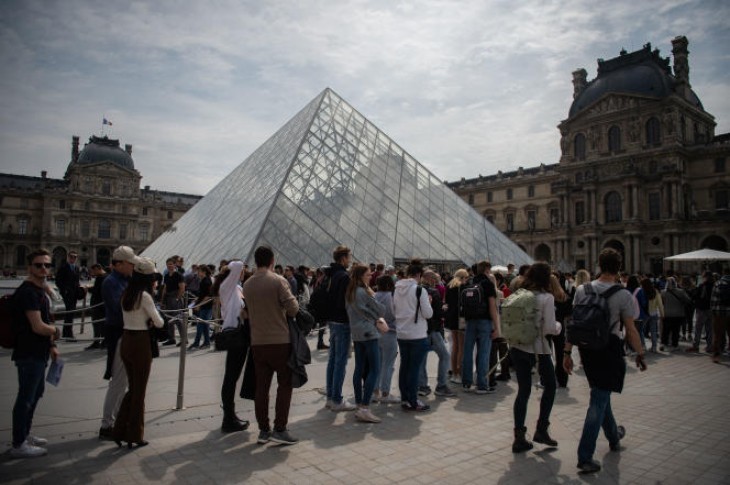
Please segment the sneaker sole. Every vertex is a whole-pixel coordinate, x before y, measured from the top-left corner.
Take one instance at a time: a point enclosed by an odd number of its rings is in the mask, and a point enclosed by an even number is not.
[[[272,437],[270,440],[271,442],[284,445],[292,445],[298,443],[298,441],[291,441],[275,438]]]

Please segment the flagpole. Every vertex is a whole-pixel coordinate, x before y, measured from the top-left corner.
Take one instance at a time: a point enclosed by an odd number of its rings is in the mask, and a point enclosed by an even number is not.
[[[102,121],[101,135],[102,139],[104,137],[104,133],[105,125]],[[105,114],[103,117],[103,120],[105,120]]]

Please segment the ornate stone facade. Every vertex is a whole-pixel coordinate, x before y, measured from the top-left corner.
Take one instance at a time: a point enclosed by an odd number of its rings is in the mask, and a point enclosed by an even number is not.
[[[605,247],[613,247],[624,253],[626,270],[657,273],[668,267],[663,264],[663,257],[704,247],[727,251],[730,238],[730,167],[726,166],[730,150],[730,134],[715,135],[715,119],[704,108],[689,84],[688,43],[684,36],[673,39],[674,75],[666,59],[648,44],[641,50],[631,53],[622,52],[614,59],[598,61],[598,76],[588,83],[584,68],[573,72],[574,98],[568,118],[559,124],[561,154],[560,163],[454,182],[448,185],[536,259],[547,260],[562,269],[587,268],[594,269],[598,253]]]
[[[25,270],[25,255],[34,248],[43,247],[53,252],[53,260],[56,265],[65,260],[68,251],[75,250],[79,253],[80,264],[87,266],[97,262],[108,266],[114,248],[125,243],[140,252],[199,200],[201,196],[153,190],[148,186],[140,188],[141,175],[134,167],[131,144],[121,149],[117,140],[92,136],[83,150],[79,153],[79,138],[74,136],[72,140],[72,157],[63,180],[48,178],[45,171],[38,177],[7,174],[0,174],[0,265],[7,270]]]

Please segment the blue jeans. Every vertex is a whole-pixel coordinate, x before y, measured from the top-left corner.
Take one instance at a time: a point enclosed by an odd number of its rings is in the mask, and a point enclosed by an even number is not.
[[[355,400],[358,405],[369,406],[371,401],[374,388],[380,372],[380,352],[377,338],[372,340],[360,341],[354,342],[355,360],[355,367],[353,375],[353,384]]]
[[[21,446],[29,435],[35,410],[38,402],[43,395],[45,387],[45,378],[46,360],[37,358],[27,358],[15,361],[18,373],[18,394],[13,409],[12,419],[13,427],[13,446],[17,447]]]
[[[204,339],[204,345],[210,345],[210,338],[209,325],[208,323],[198,322],[196,325],[196,334],[195,339],[193,345],[197,347],[200,343],[201,335]],[[212,320],[212,308],[208,309],[201,308],[199,311],[198,317],[203,320]]]
[[[473,376],[474,369],[473,356],[474,346],[476,345],[477,351],[476,364],[477,374],[476,383],[478,389],[488,389],[487,377],[488,369],[488,365],[491,349],[491,345],[492,321],[488,319],[481,319],[479,320],[467,320],[464,342],[464,352],[462,368],[462,382],[464,387],[469,387],[474,383]]]
[[[328,326],[330,331],[329,352],[326,373],[326,385],[327,399],[332,401],[338,405],[343,401],[342,390],[345,377],[351,339],[349,324],[333,322],[328,322]]]
[[[652,350],[656,350],[658,337],[658,316],[649,316],[646,321],[644,328],[645,332],[650,331],[651,332]]]
[[[403,340],[398,338],[398,342],[401,358],[399,373],[399,386],[401,394],[401,402],[407,402],[413,407],[417,406],[418,396],[418,386],[419,372],[423,362],[429,349],[428,338],[423,339]]]
[[[579,463],[588,462],[592,460],[596,445],[597,438],[601,427],[609,443],[617,443],[619,439],[617,426],[611,409],[610,400],[611,391],[597,388],[591,388],[590,396],[590,400],[578,449],[578,459]]]
[[[547,428],[556,393],[556,377],[551,354],[532,354],[513,347],[510,351],[510,356],[516,375],[518,383],[518,389],[513,408],[515,428],[524,428],[528,404],[531,393],[532,383],[531,371],[537,361],[540,378],[544,387],[541,398],[538,424]]]
[[[379,343],[381,359],[380,373],[375,388],[383,394],[389,394],[390,392],[395,361],[398,354],[398,349],[397,334],[394,332],[388,332],[380,336]]]
[[[437,354],[439,361],[438,365],[437,384],[437,388],[444,388],[447,384],[447,377],[450,364],[450,355],[442,334],[438,331],[434,331],[429,334],[427,338],[429,345],[429,350],[433,351]],[[428,387],[427,363],[428,352],[419,372],[419,387]]]

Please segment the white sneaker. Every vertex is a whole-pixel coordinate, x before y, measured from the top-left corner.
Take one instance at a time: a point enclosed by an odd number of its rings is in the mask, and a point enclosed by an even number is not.
[[[455,376],[450,378],[450,382],[456,384],[462,384],[462,381],[460,377],[459,376]]]
[[[374,415],[372,413],[369,409],[365,408],[360,408],[355,412],[355,416],[359,421],[371,423],[380,423],[381,419]]]
[[[356,405],[343,400],[340,404],[335,404],[334,402],[332,406],[330,409],[334,412],[340,412],[353,411],[359,408]]]
[[[11,448],[10,452],[10,456],[14,458],[31,458],[43,456],[47,454],[47,449],[29,444],[27,440],[20,446]]]
[[[384,396],[381,396],[379,402],[382,404],[396,404],[401,402],[400,398],[398,398],[392,394],[388,394]]]
[[[44,438],[29,435],[26,440],[30,445],[38,447],[46,446],[48,444],[48,440]]]

